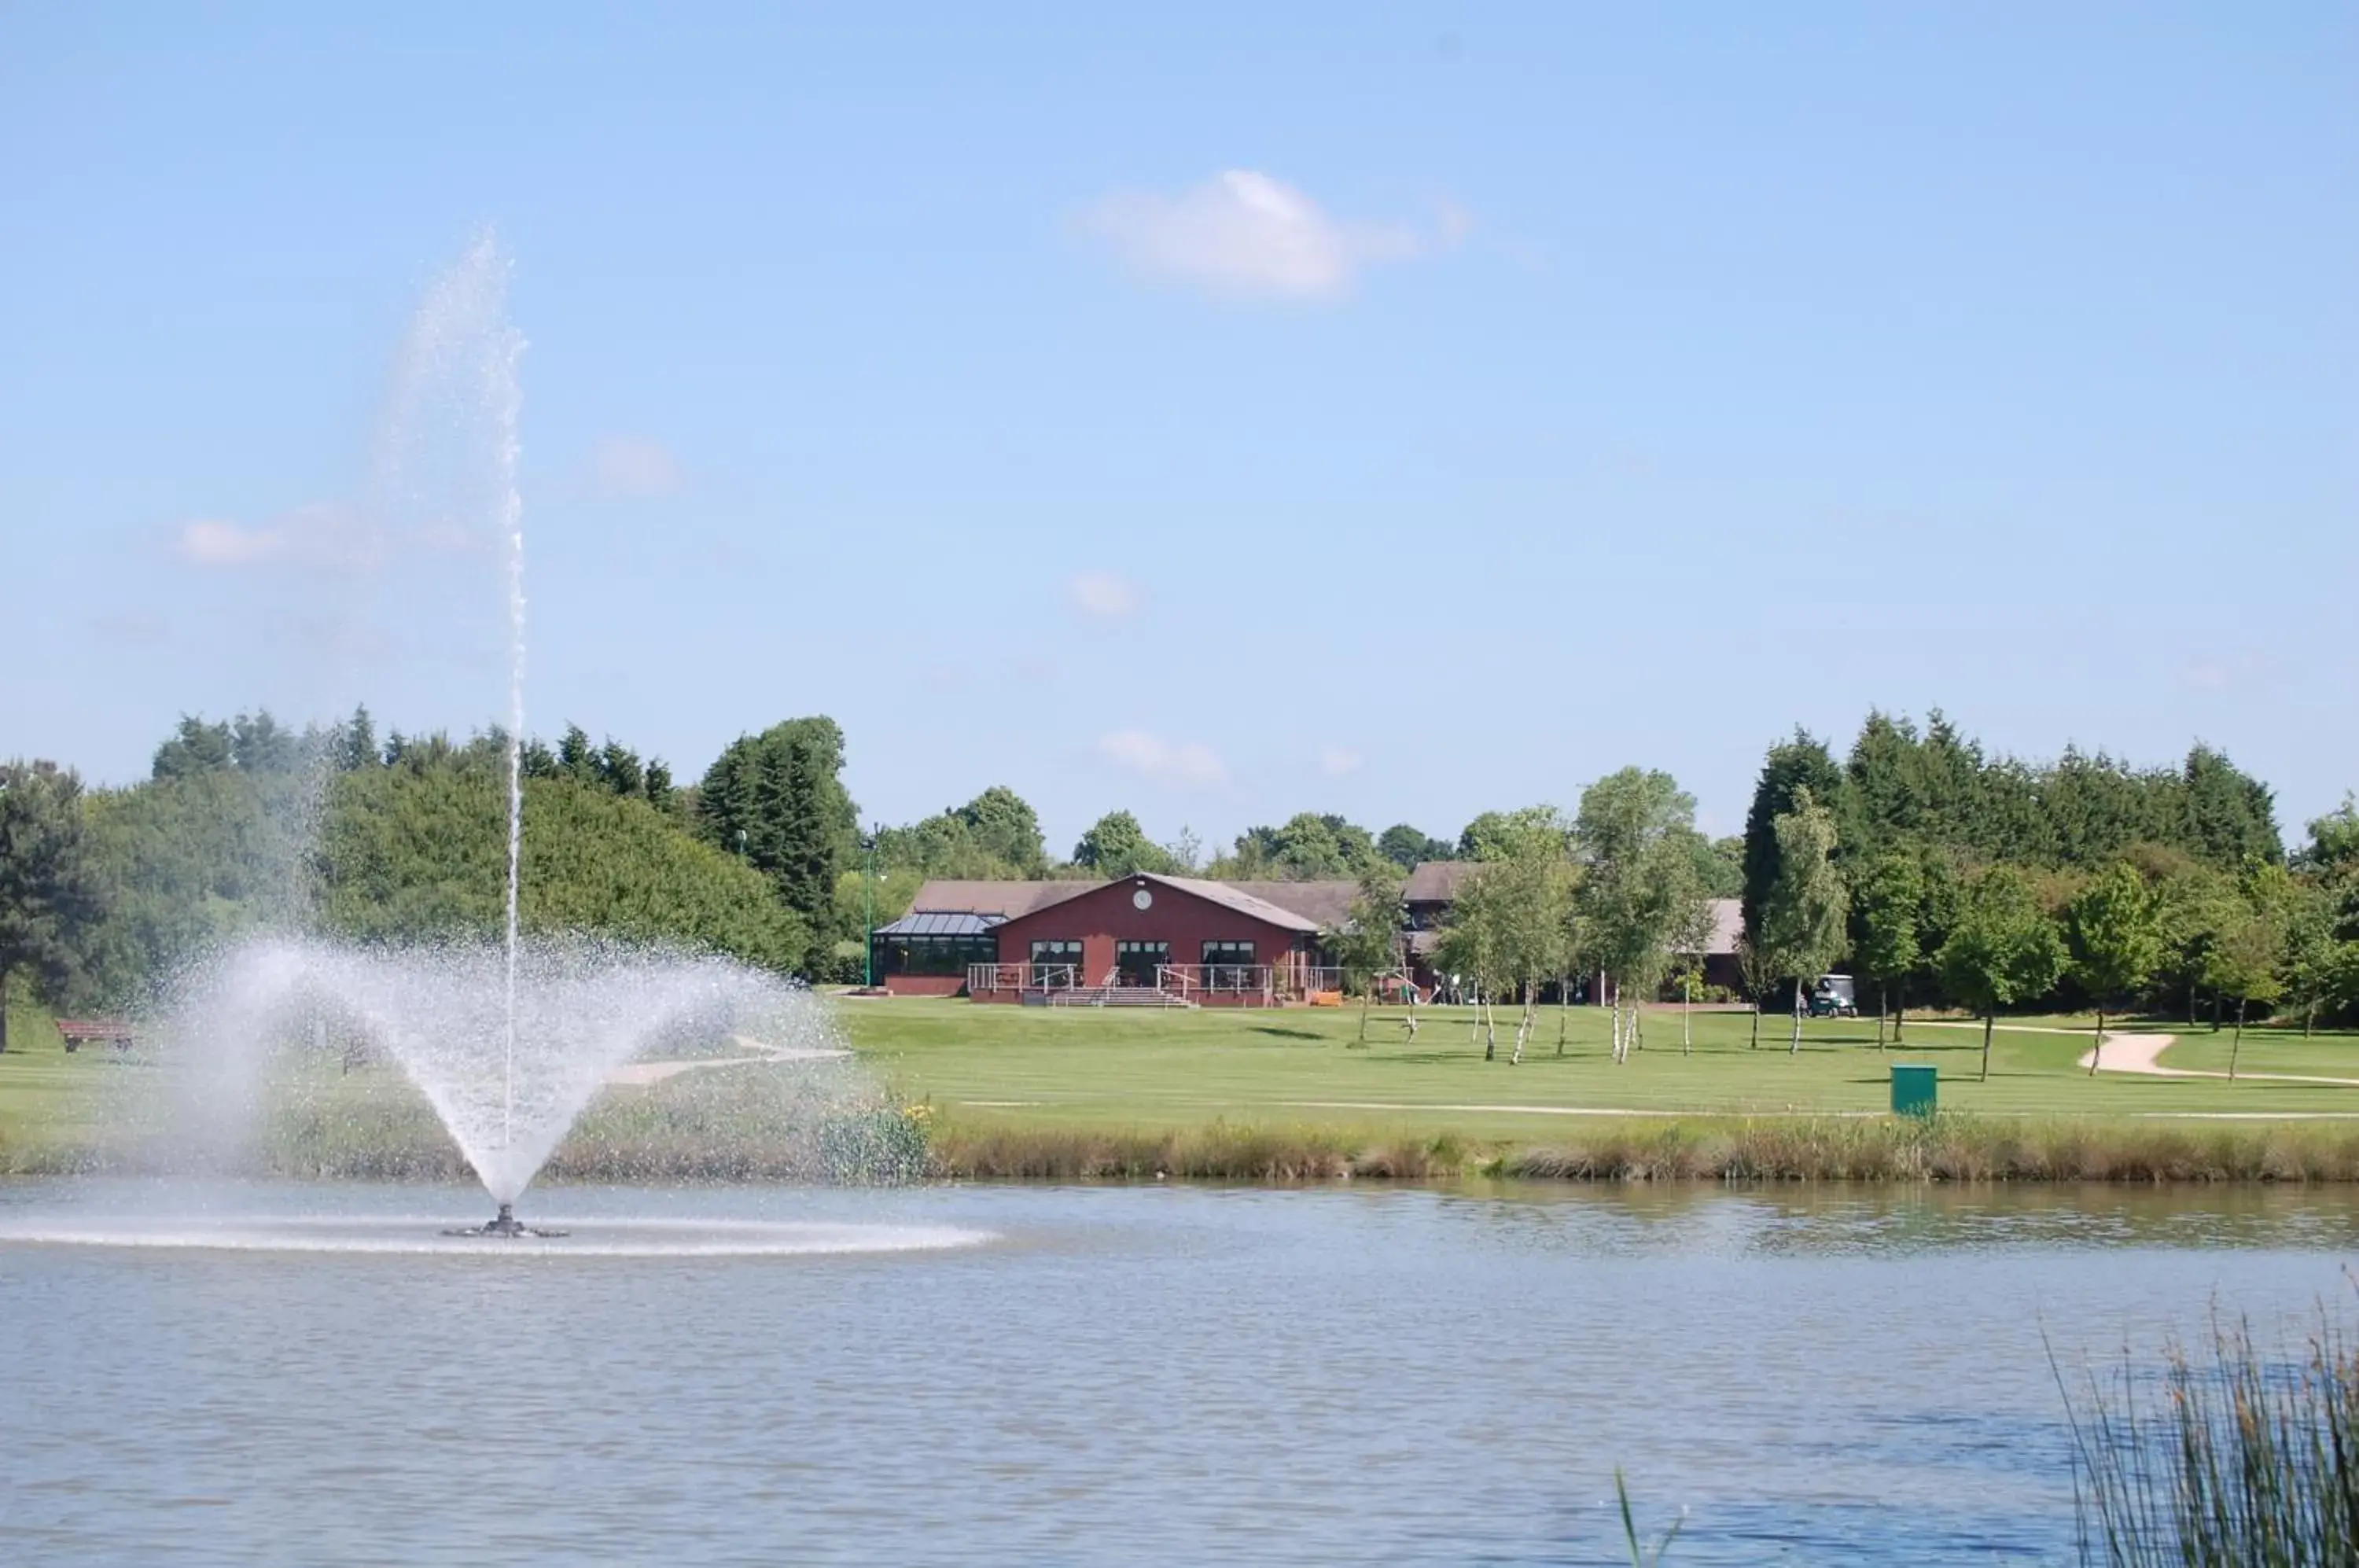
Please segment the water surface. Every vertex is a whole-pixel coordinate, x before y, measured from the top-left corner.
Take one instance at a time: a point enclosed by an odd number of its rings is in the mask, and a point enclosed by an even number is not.
[[[2296,1330],[2316,1300],[2342,1295],[2359,1212],[2346,1196],[2251,1192],[2206,1194],[1483,1190],[943,1189],[895,1192],[535,1191],[527,1217],[572,1226],[576,1246],[278,1250],[274,1234],[384,1238],[483,1218],[480,1192],[360,1187],[189,1189],[0,1184],[0,1236],[81,1235],[84,1242],[0,1240],[0,1315],[13,1339],[0,1391],[0,1561],[27,1563],[1381,1562],[1625,1563],[1610,1504],[1619,1465],[1647,1522],[1689,1517],[1670,1563],[2063,1562],[2071,1556],[2069,1441],[2042,1333],[2069,1365],[2201,1326],[2211,1302]],[[667,1248],[667,1236],[926,1237],[904,1250]],[[236,1246],[87,1245],[212,1229]]]

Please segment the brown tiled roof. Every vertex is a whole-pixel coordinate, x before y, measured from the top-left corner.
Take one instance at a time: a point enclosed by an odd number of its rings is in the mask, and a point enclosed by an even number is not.
[[[1168,877],[1147,874],[1142,879],[1175,887],[1281,929],[1287,929],[1315,934],[1321,928],[1320,923],[1278,904],[1244,890],[1245,886],[1198,878]]]
[[[931,879],[921,885],[911,904],[910,913],[951,912],[993,914],[1010,920],[1090,891],[1104,884],[1093,881],[1048,880],[1018,881]]]
[[[1299,916],[1321,929],[1340,929],[1349,920],[1351,907],[1358,893],[1356,882],[1329,880],[1321,881],[1232,881],[1223,885]]]
[[[1408,879],[1404,890],[1404,899],[1409,903],[1454,902],[1460,882],[1480,864],[1471,861],[1425,861],[1417,866]]]

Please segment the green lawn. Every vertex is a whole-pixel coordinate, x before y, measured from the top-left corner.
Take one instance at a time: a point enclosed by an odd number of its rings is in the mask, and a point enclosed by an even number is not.
[[[1760,1050],[1747,1049],[1747,1016],[1696,1013],[1693,1055],[1682,1054],[1677,1013],[1649,1014],[1647,1046],[1622,1066],[1610,1062],[1603,1013],[1572,1008],[1566,1052],[1556,1051],[1560,1014],[1546,1010],[1522,1064],[1507,1063],[1513,1018],[1504,1012],[1499,1060],[1485,1063],[1467,1010],[1426,1009],[1417,1042],[1405,1040],[1398,1007],[1375,1011],[1367,1048],[1354,1048],[1357,1009],[1150,1011],[978,1006],[964,1001],[842,999],[833,1004],[852,1043],[905,1102],[928,1102],[939,1116],[976,1129],[1175,1133],[1210,1126],[1318,1128],[1375,1137],[1443,1134],[1500,1144],[1540,1144],[1602,1121],[1571,1112],[1712,1113],[1745,1116],[1883,1111],[1888,1104],[1888,1067],[1896,1061],[1938,1064],[1943,1109],[2007,1116],[2131,1118],[2223,1113],[2359,1117],[2359,1086],[2088,1075],[2074,1065],[2087,1047],[2090,1018],[2025,1018],[1996,1032],[1991,1080],[1976,1083],[1980,1029],[1910,1022],[1906,1045],[1878,1055],[1873,1021],[1809,1022],[1799,1056],[1787,1055],[1783,1018],[1765,1018]],[[21,1007],[11,1016],[13,1049],[0,1058],[0,1152],[85,1145],[103,1126],[103,1089],[147,1070],[96,1047],[68,1056],[45,1014]],[[2359,1078],[2359,1034],[2248,1029],[2240,1069]],[[379,1119],[411,1116],[415,1096],[389,1072],[374,1071],[331,1086],[347,1112],[367,1101]],[[2230,1037],[2180,1025],[2164,1065],[2224,1068]]]
[[[1038,1127],[1180,1128],[1214,1120],[1451,1131],[1473,1138],[1522,1140],[1546,1137],[1572,1109],[1766,1114],[1881,1110],[1888,1105],[1888,1065],[1897,1061],[1938,1064],[1943,1109],[2010,1115],[2125,1116],[2194,1113],[2359,1114],[2359,1088],[2087,1074],[2074,1065],[2089,1045],[2090,1018],[2022,1020],[2028,1025],[2079,1028],[2080,1038],[2003,1028],[1995,1034],[1990,1081],[1977,1083],[1980,1029],[1911,1024],[1904,1047],[1878,1055],[1873,1020],[1809,1022],[1799,1055],[1786,1053],[1786,1019],[1765,1018],[1761,1050],[1748,1050],[1746,1015],[1696,1013],[1693,1055],[1682,1054],[1678,1014],[1649,1014],[1647,1046],[1623,1066],[1611,1062],[1603,1013],[1575,1007],[1566,1052],[1557,1055],[1558,1013],[1547,1011],[1521,1065],[1505,1061],[1513,1029],[1502,1029],[1500,1060],[1485,1062],[1466,1010],[1428,1009],[1416,1043],[1404,1040],[1400,1008],[1377,1009],[1366,1049],[1354,1049],[1357,1010],[1163,1012],[995,1007],[952,1001],[844,1000],[838,1007],[853,1043],[904,1094],[962,1122]],[[2359,1079],[2359,1034],[2328,1035],[2299,1047],[2273,1035],[2265,1049],[2248,1029],[2246,1061]],[[2165,1065],[2212,1066],[2209,1035],[2170,1048]]]
[[[12,1003],[8,1015],[9,1050],[0,1055],[0,1149],[79,1146],[91,1138],[101,1111],[99,1093],[127,1067],[109,1049],[94,1046],[69,1055],[49,1013],[25,1003]]]

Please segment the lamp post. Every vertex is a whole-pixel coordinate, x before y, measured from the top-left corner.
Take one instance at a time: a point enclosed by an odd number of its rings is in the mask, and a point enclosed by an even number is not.
[[[864,838],[863,846],[867,859],[864,878],[864,922],[866,930],[864,946],[864,989],[873,991],[875,987],[874,959],[875,922],[874,919],[875,858],[878,831],[873,824],[870,833]]]

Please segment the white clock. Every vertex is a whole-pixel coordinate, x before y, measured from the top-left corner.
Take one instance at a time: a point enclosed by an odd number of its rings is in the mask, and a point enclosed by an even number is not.
[[[1151,907],[1153,900],[1152,893],[1148,888],[1142,887],[1134,891],[1132,901],[1136,909],[1146,910]]]

